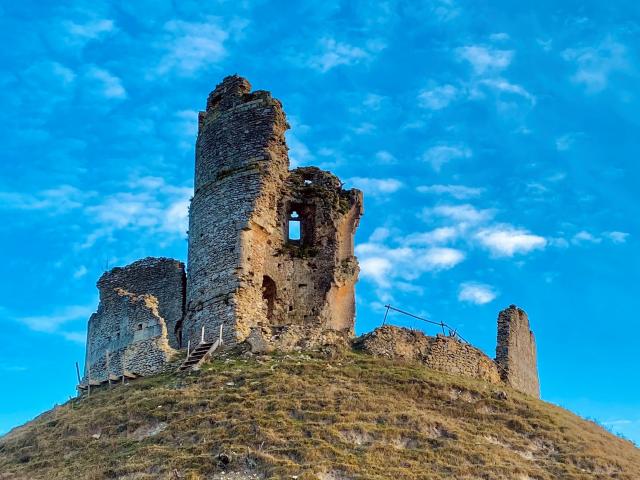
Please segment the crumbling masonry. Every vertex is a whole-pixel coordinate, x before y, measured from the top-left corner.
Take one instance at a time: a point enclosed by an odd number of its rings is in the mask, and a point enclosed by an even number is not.
[[[215,340],[221,332],[227,347],[246,342],[253,351],[305,349],[331,344],[346,344],[354,336],[355,290],[359,269],[354,253],[354,235],[363,211],[363,195],[359,190],[345,190],[337,176],[312,166],[290,170],[284,132],[289,128],[281,103],[266,91],[252,91],[247,79],[230,75],[209,95],[205,111],[200,112],[196,147],[194,195],[190,206],[188,264],[187,274],[181,262],[164,258],[148,258],[106,273],[99,279],[100,305],[89,321],[84,382],[100,382],[125,375],[148,375],[164,370],[178,350]],[[416,351],[407,356],[443,371],[476,377],[495,383],[501,381],[529,394],[538,395],[534,342],[525,312],[512,307],[500,313],[497,358],[495,362],[473,347],[445,337],[419,339],[397,330],[377,331],[359,341],[373,353],[393,351],[402,358],[411,347]],[[390,345],[398,339],[403,346]]]

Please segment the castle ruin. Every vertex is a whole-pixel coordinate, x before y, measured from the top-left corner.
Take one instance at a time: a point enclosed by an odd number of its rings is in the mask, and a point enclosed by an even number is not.
[[[340,180],[331,173],[311,166],[290,170],[284,132],[289,128],[281,103],[265,90],[252,91],[248,80],[235,75],[225,78],[208,97],[205,111],[199,113],[196,148],[194,193],[189,210],[188,267],[176,260],[151,257],[105,273],[98,282],[100,301],[97,311],[89,318],[84,384],[98,383],[121,377],[153,374],[166,369],[178,351],[190,346],[207,345],[220,336],[227,347],[247,342],[253,349],[310,349],[329,344],[347,344],[354,336],[355,308],[355,285],[360,270],[354,252],[354,235],[363,211],[363,192],[344,189]],[[525,312],[513,306],[500,313],[496,361],[454,338],[438,337],[425,341],[399,334],[420,351],[411,357],[441,371],[477,377],[493,383],[504,382],[525,393],[539,395],[534,341]],[[376,329],[376,343],[366,336],[362,342],[388,350],[384,338],[395,341],[394,332],[383,335]]]

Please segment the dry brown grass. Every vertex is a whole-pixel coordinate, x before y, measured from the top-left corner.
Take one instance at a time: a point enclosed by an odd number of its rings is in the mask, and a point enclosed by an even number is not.
[[[0,439],[0,479],[149,479],[296,478],[300,480],[397,479],[492,479],[525,480],[578,479],[640,479],[640,451],[631,444],[558,407],[492,385],[430,371],[423,367],[396,363],[360,354],[351,354],[333,361],[303,355],[217,360],[205,366],[203,371],[184,376],[163,375],[92,393],[92,397],[70,401]],[[497,394],[506,390],[506,400]]]

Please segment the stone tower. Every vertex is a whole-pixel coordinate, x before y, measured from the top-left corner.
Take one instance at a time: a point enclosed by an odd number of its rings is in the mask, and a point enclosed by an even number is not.
[[[497,345],[496,350],[496,362],[500,368],[503,380],[515,389],[536,397],[540,396],[539,380],[537,368],[536,347],[534,335],[530,328],[528,316],[525,311],[512,305],[499,313],[498,320]]]
[[[362,211],[362,193],[357,190],[344,190],[339,179],[330,173],[309,167],[290,171],[284,132],[289,128],[280,102],[265,91],[251,92],[249,81],[238,76],[229,76],[208,97],[206,111],[200,113],[196,153],[195,190],[190,210],[187,294],[187,309],[183,325],[183,345],[188,341],[199,343],[203,326],[206,340],[217,338],[221,324],[225,343],[232,344],[257,335],[266,342],[286,347],[302,338],[317,338],[319,333],[330,331],[352,334],[355,314],[354,287],[358,273],[358,265],[353,253],[353,239]]]

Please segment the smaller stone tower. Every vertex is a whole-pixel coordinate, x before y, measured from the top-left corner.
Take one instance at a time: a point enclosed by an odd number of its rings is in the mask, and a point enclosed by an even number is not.
[[[149,375],[162,371],[180,346],[181,328],[185,299],[186,278],[184,264],[176,260],[165,258],[145,258],[125,267],[117,267],[102,275],[97,284],[100,294],[100,301],[97,311],[89,318],[85,367],[85,382],[89,380],[100,382],[106,381],[112,376],[118,377],[124,374]]]
[[[540,397],[539,381],[537,367],[536,345],[534,335],[530,329],[529,320],[526,312],[514,305],[512,305],[499,313],[498,322],[496,356],[496,362],[500,368],[503,381],[515,389],[522,392],[536,397]]]

